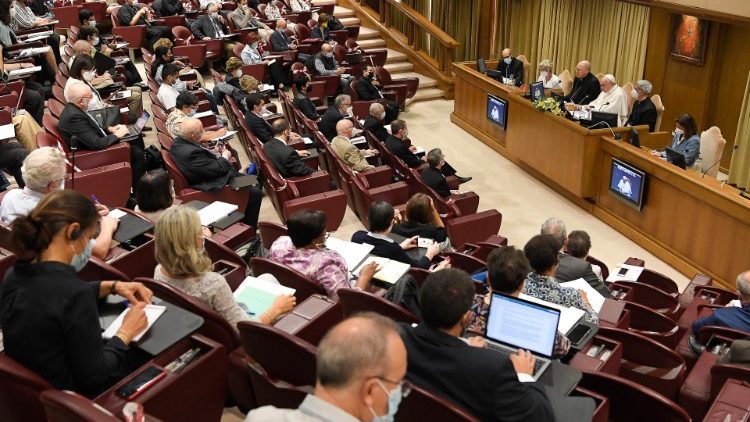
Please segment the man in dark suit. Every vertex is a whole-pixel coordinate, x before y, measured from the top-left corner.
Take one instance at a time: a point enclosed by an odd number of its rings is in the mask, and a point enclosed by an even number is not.
[[[122,5],[117,13],[117,17],[121,25],[128,26],[144,25],[146,28],[147,48],[152,51],[153,45],[158,39],[163,38],[174,39],[170,28],[166,26],[155,26],[150,23],[153,19],[152,13],[148,6],[138,6],[138,0],[129,0]]]
[[[197,119],[189,117],[184,119],[179,127],[179,135],[174,141],[169,151],[171,157],[191,187],[205,192],[218,191],[235,178],[243,175],[236,171],[230,162],[231,151],[219,147],[220,157],[200,145],[203,128],[202,123]],[[262,199],[262,192],[257,186],[251,186],[243,189],[250,189],[250,195],[243,220],[246,224],[256,227]]]
[[[386,141],[390,135],[382,123],[387,122],[385,109],[382,104],[374,103],[370,105],[368,117],[366,117],[363,125],[365,129],[369,131],[381,142],[386,142]]]
[[[118,142],[128,134],[128,128],[124,125],[119,125],[103,128],[86,112],[89,102],[93,96],[91,89],[86,84],[73,84],[69,90],[69,101],[61,113],[58,125],[58,129],[64,141],[70,146],[72,136],[77,138],[77,148],[84,150],[102,150]],[[142,136],[130,141],[132,182],[136,183],[145,172],[144,151],[144,142]]]
[[[430,274],[421,288],[419,299],[423,322],[415,327],[402,323],[401,335],[407,350],[407,378],[415,384],[450,400],[484,421],[554,421],[553,411],[542,384],[533,380],[534,357],[528,351],[520,350],[509,358],[499,352],[489,349],[483,337],[474,337],[464,340],[460,336],[475,316],[471,308],[475,294],[472,280],[467,273],[457,269],[445,269]]]
[[[320,39],[326,42],[332,41],[333,39],[330,33],[330,30],[328,26],[327,15],[324,13],[319,16],[318,23],[311,29],[311,33],[310,38],[316,39]],[[323,15],[326,15],[325,20],[323,20]]]
[[[272,140],[264,144],[263,148],[266,155],[272,163],[279,174],[285,178],[297,176],[307,176],[315,171],[302,161],[301,157],[307,157],[310,153],[306,150],[296,150],[286,144],[291,134],[288,122],[282,118],[274,121],[272,126],[274,137]]]
[[[296,50],[297,48],[296,44],[293,43],[286,34],[285,31],[287,27],[287,23],[283,18],[277,21],[275,30],[273,32],[270,37],[270,41],[273,52],[281,52],[285,51]]]
[[[514,85],[519,86],[523,85],[525,76],[523,63],[519,60],[511,55],[511,50],[508,48],[504,48],[501,53],[501,59],[498,64],[497,69],[500,72],[501,76],[507,80],[515,80]]]
[[[565,100],[572,102],[577,105],[586,105],[597,98],[601,92],[600,82],[591,72],[591,63],[585,60],[578,63],[575,69],[576,75],[571,92],[568,96],[564,97]]]
[[[541,230],[541,235],[550,235],[558,242],[559,252],[559,259],[556,271],[555,276],[560,282],[570,281],[582,278],[598,292],[607,299],[611,296],[609,290],[603,282],[596,274],[593,270],[591,264],[585,260],[564,252],[568,247],[569,240],[564,221],[557,218],[551,218],[543,223]],[[588,251],[584,245],[579,245],[580,242],[576,239],[574,247],[576,250],[581,248],[586,249],[586,255]],[[588,246],[590,249],[590,239]],[[586,240],[582,238],[581,241]]]
[[[650,96],[653,86],[648,80],[640,80],[635,83],[634,89],[629,93],[635,100],[629,117],[624,126],[635,126],[648,124],[650,133],[654,131],[657,118],[657,110]]]
[[[246,100],[248,111],[245,116],[246,123],[261,143],[266,143],[273,139],[273,133],[270,124],[263,119],[260,114],[263,110],[263,101],[262,96],[258,93],[253,93],[248,96]]]
[[[153,9],[162,17],[166,16],[183,15],[185,11],[182,2],[179,0],[157,0],[152,3]]]
[[[700,329],[706,326],[717,326],[726,327],[741,331],[750,332],[750,269],[738,275],[736,281],[736,287],[740,296],[739,303],[724,307],[715,309],[711,315],[697,320],[692,324],[692,334],[697,335],[700,331]]]
[[[202,40],[218,39],[230,33],[224,17],[219,14],[219,5],[216,3],[209,3],[206,9],[206,14],[200,16],[191,24],[191,30],[197,39]],[[222,43],[225,55],[225,57],[233,57],[233,49],[236,43],[225,39]]]
[[[450,197],[452,193],[445,176],[442,171],[445,164],[444,156],[441,150],[436,148],[426,154],[426,159],[429,166],[423,169],[420,174],[426,185],[436,191],[442,198]]]
[[[294,105],[308,118],[314,121],[318,121],[320,118],[315,104],[308,96],[311,87],[309,78],[306,75],[302,74],[297,76],[294,81],[296,89],[293,100]]]
[[[358,79],[355,85],[355,90],[360,100],[365,101],[378,101],[384,104],[386,112],[386,121],[390,122],[397,119],[400,111],[399,106],[395,101],[385,100],[381,92],[380,83],[376,80],[375,69],[372,65],[366,66],[362,77]]]
[[[336,125],[339,121],[345,118],[344,115],[351,116],[352,114],[350,109],[351,107],[352,101],[350,96],[341,94],[335,98],[333,106],[330,106],[318,123],[318,128],[323,135],[330,141],[337,136]]]

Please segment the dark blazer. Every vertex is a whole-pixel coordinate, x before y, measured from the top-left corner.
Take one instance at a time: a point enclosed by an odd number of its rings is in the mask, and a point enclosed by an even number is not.
[[[270,41],[272,50],[276,52],[287,51],[291,50],[291,45],[289,40],[285,33],[278,30],[274,30],[270,37]]]
[[[571,94],[564,98],[579,105],[586,105],[598,97],[601,91],[599,80],[592,74],[590,73],[582,79],[575,77],[571,93]]]
[[[257,138],[264,144],[268,142],[274,138],[274,136],[270,124],[263,119],[263,118],[248,110],[245,116],[246,122]]]
[[[84,282],[78,278],[72,266],[57,262],[31,263],[27,261],[19,261],[7,272],[0,294],[0,323],[3,329],[5,354],[17,361],[51,383],[56,389],[69,389],[91,397],[95,396],[126,374],[126,353],[128,348],[117,336],[103,344],[97,305],[99,298],[99,282]]]
[[[386,141],[390,135],[381,122],[373,116],[368,114],[363,125],[365,129],[373,133],[376,138],[382,142],[386,142]]]
[[[336,124],[345,117],[343,116],[335,106],[330,106],[326,111],[318,124],[318,128],[323,135],[331,142],[336,135],[337,137]]]
[[[126,3],[121,6],[117,14],[117,17],[121,25],[126,26],[130,26],[130,22],[142,6],[134,6]],[[136,25],[148,25],[148,22],[146,20],[145,15],[142,15],[140,19],[136,23]]]
[[[395,224],[392,229],[392,233],[409,238],[415,236],[432,239],[438,242],[442,242],[446,240],[447,236],[445,228],[437,228],[433,223],[424,224],[411,221],[405,221],[402,223]]]
[[[655,125],[657,118],[657,110],[650,96],[641,102],[637,101],[634,102],[631,114],[629,118],[626,122],[626,126],[635,126],[647,124],[649,127],[649,131],[652,132],[655,130]]]
[[[415,384],[450,400],[484,421],[524,421],[554,421],[553,412],[543,386],[538,382],[520,383],[510,359],[493,350],[470,346],[460,339],[438,330],[429,327],[422,323],[416,327],[406,324],[400,324],[402,338],[407,350],[407,379]]]
[[[263,148],[266,155],[272,163],[277,171],[282,177],[287,178],[297,176],[307,176],[315,171],[305,164],[297,153],[295,149],[289,146],[274,137],[272,140],[264,144]]]
[[[294,95],[293,102],[296,107],[308,118],[312,120],[317,121],[320,117],[318,113],[315,105],[311,99],[304,93],[297,91]]]
[[[229,30],[225,24],[217,20],[212,20],[209,15],[205,14],[198,17],[191,25],[191,30],[197,39],[201,39],[205,37],[213,38],[220,38],[214,26],[214,22],[219,27],[224,34],[228,34]]]
[[[311,30],[310,38],[317,39],[321,39],[325,41],[329,41],[333,39],[330,34],[330,28],[327,27],[322,29],[319,25],[315,25]]]
[[[387,137],[385,143],[386,147],[395,155],[403,161],[409,168],[419,168],[424,162],[417,157],[402,140],[392,135]]]
[[[451,195],[450,189],[445,177],[439,170],[433,168],[428,166],[421,171],[421,176],[426,185],[434,190],[442,197],[450,197]]]
[[[213,153],[197,144],[179,137],[174,139],[173,145],[168,152],[192,188],[203,191],[220,190],[229,182],[236,172],[232,165],[226,159],[217,156]]]
[[[570,281],[582,278],[596,290],[606,298],[610,298],[610,291],[605,285],[596,275],[593,271],[590,263],[586,261],[564,253],[559,253],[559,261],[555,276],[560,282]]]
[[[167,16],[181,15],[184,14],[184,8],[181,1],[177,0],[157,0],[152,4],[152,8],[162,17]]]
[[[408,264],[413,267],[428,269],[432,262],[424,255],[418,260],[412,259],[400,245],[394,241],[391,242],[370,236],[366,231],[361,230],[356,232],[352,236],[351,241],[355,243],[373,245],[374,247],[370,253],[373,255],[390,259]]]
[[[58,125],[58,129],[64,141],[69,145],[71,137],[75,135],[78,139],[78,143],[77,147],[86,150],[102,150],[118,142],[118,138],[113,134],[107,134],[105,129],[100,127],[87,113],[71,103],[67,103],[60,116]]]
[[[383,98],[378,87],[374,86],[371,80],[363,76],[358,79],[355,85],[355,89],[358,96],[360,100],[365,101],[378,100]]]
[[[524,67],[522,62],[515,57],[511,57],[511,64],[506,64],[501,58],[498,63],[497,70],[501,73],[502,77],[510,78],[512,74],[516,82],[515,85],[520,87],[524,82]]]
[[[37,16],[42,16],[50,12],[50,10],[47,6],[46,2],[43,0],[33,0],[31,4],[29,6],[34,14]]]

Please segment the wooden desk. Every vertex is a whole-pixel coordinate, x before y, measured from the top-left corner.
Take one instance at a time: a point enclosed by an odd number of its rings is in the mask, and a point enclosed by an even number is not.
[[[456,78],[454,111],[450,120],[522,168],[613,227],[689,277],[698,272],[708,274],[726,287],[734,289],[736,276],[750,264],[750,200],[740,197],[737,190],[708,177],[702,179],[699,173],[684,171],[624,142],[616,142],[608,129],[589,130],[570,120],[536,110],[529,100],[519,95],[517,88],[507,86],[476,71],[475,63],[453,63]],[[648,179],[646,204],[641,213],[609,194],[610,165],[614,156],[646,172]],[[506,131],[486,118],[487,94],[493,94],[508,101]],[[642,145],[652,148],[664,147],[672,139],[667,132],[648,133],[648,127],[638,127]],[[624,140],[629,137],[629,128],[617,128]],[[487,63],[489,69],[496,66],[496,61]]]

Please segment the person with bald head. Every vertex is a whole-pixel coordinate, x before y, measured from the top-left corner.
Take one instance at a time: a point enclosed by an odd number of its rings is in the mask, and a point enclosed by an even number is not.
[[[614,76],[609,74],[603,76],[599,82],[601,91],[594,101],[589,104],[588,109],[596,111],[618,114],[618,126],[622,126],[627,119],[628,111],[628,103],[622,88],[618,85]]]
[[[503,79],[502,82],[509,84],[512,80],[515,86],[520,86],[524,84],[525,77],[524,72],[524,67],[522,62],[516,58],[512,56],[512,51],[508,48],[504,48],[501,53],[501,58],[498,64],[497,69],[500,73]]]
[[[314,394],[308,394],[297,409],[279,409],[272,406],[266,406],[253,410],[247,416],[244,422],[288,421],[329,422],[364,422],[393,421],[401,402],[411,391],[411,385],[405,378],[407,367],[407,351],[399,335],[399,328],[391,319],[375,313],[367,312],[351,317],[334,326],[324,337],[317,348],[316,365],[317,379]]]
[[[101,127],[97,121],[87,113],[88,105],[94,95],[88,85],[81,83],[77,83],[70,86],[68,93],[68,101],[59,118],[58,127],[64,142],[71,146],[72,138],[76,136],[76,147],[80,150],[102,150],[118,142],[123,138],[127,136],[129,132],[127,127],[121,124],[105,127]],[[137,181],[145,173],[144,146],[143,138],[139,136],[129,142],[131,154],[131,163],[132,181]]]
[[[601,91],[599,80],[591,72],[591,63],[585,60],[581,60],[576,66],[575,71],[575,77],[572,89],[570,94],[564,97],[564,100],[571,102],[577,105],[587,105],[598,97]]]
[[[350,90],[350,84],[355,78],[351,75],[346,74],[346,69],[338,64],[333,55],[333,48],[329,43],[324,43],[321,47],[321,51],[314,56],[314,66],[315,74],[325,76],[336,75],[340,76],[340,93],[348,94]]]
[[[278,19],[276,24],[276,28],[270,36],[270,40],[271,46],[272,51],[277,52],[288,51],[297,49],[296,43],[292,42],[292,41],[287,35],[285,31],[287,27],[287,22],[283,19]],[[268,5],[266,9],[268,11]]]
[[[201,146],[204,129],[200,120],[192,117],[185,117],[176,130],[178,136],[174,140],[169,154],[191,188],[206,192],[215,192],[223,189],[225,185],[231,184],[234,179],[243,175],[230,164],[232,155],[230,150],[219,145],[214,152]],[[250,189],[249,199],[246,207],[243,211],[244,215],[243,222],[256,228],[263,194],[257,186],[250,186],[242,189]]]
[[[360,172],[374,169],[376,166],[369,164],[366,157],[377,155],[377,150],[369,149],[361,150],[351,143],[351,139],[354,135],[354,125],[349,119],[342,119],[336,125],[337,136],[333,138],[331,145],[332,149],[336,154],[342,160],[354,171]]]
[[[372,103],[369,109],[369,113],[363,125],[365,129],[369,131],[381,142],[385,142],[390,135],[384,126],[390,122],[387,118],[386,110],[382,104],[378,103]]]

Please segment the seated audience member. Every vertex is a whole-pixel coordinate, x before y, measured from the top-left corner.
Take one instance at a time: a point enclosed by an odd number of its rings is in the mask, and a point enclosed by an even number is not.
[[[330,141],[337,135],[336,128],[336,124],[347,116],[352,116],[352,101],[349,95],[342,94],[337,96],[334,101],[333,105],[328,107],[327,111],[323,115],[318,123],[318,128],[323,135]]]
[[[142,216],[155,223],[167,209],[173,207],[175,194],[174,189],[174,184],[165,170],[161,169],[157,169],[148,172],[142,176],[136,185],[136,204],[134,211]]]
[[[695,120],[691,115],[686,113],[680,116],[675,122],[676,126],[672,134],[673,136],[671,147],[674,150],[681,153],[685,156],[685,162],[687,167],[692,167],[699,156],[700,150],[700,134]],[[651,150],[651,154],[664,158],[666,158],[666,151]]]
[[[106,56],[110,57],[114,51],[116,44],[115,40],[109,45],[101,43],[98,29],[94,26],[83,26],[79,29],[78,40],[87,41],[90,45],[90,54],[93,58],[97,52]],[[144,83],[134,63],[129,60],[122,64],[124,71],[124,75],[126,79],[126,84],[132,91],[136,91],[140,94],[141,90],[148,89],[148,85]]]
[[[524,84],[525,80],[524,69],[523,62],[512,56],[512,51],[508,48],[504,48],[501,53],[501,59],[498,63],[497,69],[500,73],[502,77],[502,82],[509,84],[513,83],[514,85],[519,87]]]
[[[750,332],[750,271],[746,271],[738,275],[736,282],[737,289],[740,295],[739,306],[732,303],[723,308],[715,309],[712,315],[697,320],[693,323],[692,328],[693,334],[698,334],[701,328],[707,326],[717,326],[726,327],[747,332]]]
[[[62,112],[59,119],[58,128],[64,141],[70,146],[74,135],[77,139],[77,148],[83,150],[102,150],[117,143],[129,134],[127,126],[120,124],[103,128],[86,112],[89,103],[94,97],[91,88],[84,84],[73,84],[69,90],[69,100]],[[140,135],[133,140],[128,141],[130,146],[131,158],[132,181],[138,181],[145,171],[144,152],[144,144],[143,139]]]
[[[258,33],[264,43],[267,43],[269,38],[273,31],[269,26],[259,20],[252,12],[247,0],[239,0],[237,3],[237,7],[233,12],[232,17],[232,21],[236,29],[238,30],[250,28],[257,28]]]
[[[537,235],[528,241],[524,248],[524,252],[533,270],[528,275],[522,293],[535,297],[542,300],[564,306],[577,308],[586,312],[583,319],[594,324],[598,323],[598,315],[592,308],[587,299],[585,292],[572,288],[560,286],[559,282],[555,277],[555,271],[558,263],[560,243],[558,238],[548,235]]]
[[[271,21],[276,20],[282,20],[282,10],[277,7],[273,2],[269,2],[266,6],[264,13],[266,15],[266,19]],[[278,29],[278,24],[277,27]]]
[[[16,36],[17,27],[17,23],[14,19],[15,9],[14,4],[17,1],[11,0],[0,0],[0,44],[5,47],[20,43]],[[60,56],[59,49],[51,48],[39,55],[30,57],[37,65],[42,67],[42,71],[36,74],[39,82],[42,83],[47,82],[54,83],[54,79],[58,69],[57,64],[61,61]],[[59,47],[59,37],[56,45]],[[6,59],[10,59],[6,52]],[[56,44],[52,43],[53,47]]]
[[[539,63],[538,67],[540,72],[538,77],[537,82],[544,82],[544,89],[561,89],[561,81],[559,77],[553,73],[553,65],[551,61],[546,58]]]
[[[589,103],[588,108],[594,111],[613,113],[618,115],[618,125],[624,124],[628,113],[628,107],[627,100],[623,91],[617,84],[615,77],[610,74],[605,74],[600,81],[601,93],[594,100]]]
[[[432,259],[439,254],[440,250],[439,244],[435,243],[426,249],[425,255],[418,259],[411,258],[405,251],[417,247],[417,236],[410,237],[399,244],[389,237],[394,224],[394,209],[389,203],[382,201],[375,201],[370,206],[368,215],[369,225],[369,231],[359,230],[352,235],[351,241],[356,243],[373,245],[372,255],[391,259],[408,264],[411,266],[426,269],[430,268]],[[440,264],[447,263],[447,259]]]
[[[245,99],[247,110],[245,114],[245,120],[248,126],[261,143],[265,144],[274,139],[274,134],[270,124],[261,116],[263,109],[264,102],[261,95],[258,93],[254,93],[248,95]]]
[[[290,2],[290,6],[292,10],[292,12],[296,12],[311,11],[311,7],[310,0],[291,0]]]
[[[157,97],[167,112],[171,112],[176,106],[176,101],[180,92],[176,87],[175,83],[179,80],[179,70],[177,66],[173,64],[168,64],[163,67],[162,72],[163,81],[159,87],[157,94]]]
[[[11,25],[14,32],[28,31],[45,27],[53,23],[54,18],[42,17],[37,17],[30,7],[27,0],[15,0],[12,4],[10,12],[11,18]],[[60,35],[54,32],[46,38],[47,45],[50,45],[55,58],[56,64],[62,61],[60,54]]]
[[[344,94],[348,94],[350,89],[350,84],[354,79],[353,75],[347,74],[346,75],[347,69],[340,66],[333,56],[333,48],[329,43],[324,43],[321,47],[321,51],[314,56],[314,64],[315,74],[325,76],[336,75],[340,76],[340,87],[339,91]]]
[[[337,131],[338,135],[334,138],[331,144],[331,148],[336,154],[342,160],[354,171],[359,172],[373,170],[376,166],[369,164],[366,157],[369,156],[377,155],[377,150],[367,149],[362,151],[349,140],[353,137],[354,130],[353,123],[349,120],[345,119],[337,122]]]
[[[95,17],[92,11],[88,9],[84,8],[78,12],[79,20],[80,24],[81,24],[79,29],[85,27],[96,27],[96,22]]]
[[[357,94],[360,100],[365,101],[382,101],[386,111],[385,121],[390,122],[397,119],[400,111],[399,106],[396,102],[384,99],[381,89],[380,83],[376,80],[375,67],[371,65],[367,65],[364,70],[362,77],[358,79],[355,88]]]
[[[296,90],[293,100],[294,105],[302,112],[305,117],[314,121],[318,121],[321,118],[318,113],[315,103],[310,99],[308,94],[312,89],[312,85],[310,84],[310,80],[306,75],[302,74],[296,77],[294,82]]]
[[[473,179],[470,177],[462,177],[457,175],[452,167],[446,163],[444,153],[438,148],[434,148],[427,153],[426,158],[428,166],[419,173],[426,185],[436,191],[442,197],[450,197],[452,193],[457,193],[457,191],[451,191],[446,180],[446,176],[456,176],[458,182],[462,184]]]
[[[188,116],[180,125],[179,137],[175,138],[169,153],[177,166],[191,187],[205,192],[221,190],[236,177],[241,176],[234,168],[230,162],[231,152],[219,146],[216,151],[220,156],[200,146],[203,129],[202,123],[197,119]],[[247,207],[242,211],[245,215],[242,221],[256,228],[262,199],[262,192],[257,186],[251,186]]]
[[[179,127],[185,118],[194,116],[197,111],[199,102],[196,96],[190,92],[186,91],[179,94],[175,102],[175,106],[168,116],[166,124],[170,137],[175,138],[179,136]],[[201,138],[201,142],[209,141],[225,135],[227,131],[225,127],[214,131],[204,131]]]
[[[368,116],[365,119],[363,126],[366,130],[370,131],[379,141],[384,143],[390,135],[388,131],[383,124],[389,121],[385,119],[386,114],[385,109],[382,104],[374,103],[370,105]]]
[[[417,168],[423,165],[426,161],[426,155],[421,159],[415,154],[416,146],[412,145],[408,145],[409,140],[408,135],[409,133],[407,125],[405,121],[400,119],[391,122],[391,135],[385,140],[385,145],[391,152],[405,163],[409,168]]]
[[[154,17],[149,6],[139,5],[138,0],[129,0],[122,5],[117,13],[117,17],[121,25],[128,26],[144,25],[146,29],[147,46],[153,46],[156,41],[161,38],[165,38],[173,40],[173,36],[170,27],[153,25],[148,22],[153,21]]]
[[[155,0],[152,4],[153,10],[161,17],[181,15],[185,15],[185,9],[181,0]]]
[[[321,13],[317,19],[317,23],[311,30],[310,38],[323,40],[325,42],[329,42],[334,41],[331,35],[331,30],[328,24],[328,15],[325,13]]]
[[[588,257],[591,246],[591,239],[587,232],[579,230],[575,230],[568,234],[567,243],[567,252],[569,255],[584,261]],[[602,270],[600,266],[592,263],[590,267],[599,280],[603,282]],[[559,263],[557,272],[559,275],[560,269],[560,265]],[[555,274],[560,280],[562,278]],[[609,295],[609,291],[607,288],[607,292]]]
[[[99,217],[95,205],[81,193],[70,190],[52,192],[43,198],[29,215],[17,218],[11,226],[10,242],[19,259],[7,273],[0,294],[0,323],[3,329],[4,353],[47,381],[57,389],[72,390],[93,398],[136,368],[129,368],[128,345],[135,336],[148,326],[144,308],[151,298],[151,291],[140,284],[117,281],[85,282],[77,277],[76,272],[84,267],[89,260]],[[96,301],[111,294],[119,294],[133,304],[116,335],[104,343]]]
[[[441,251],[450,248],[450,242],[447,238],[447,233],[443,222],[431,199],[428,195],[421,193],[415,193],[408,201],[406,207],[406,219],[397,223],[392,227],[392,233],[409,238],[416,236],[423,238],[431,239],[441,244]],[[396,214],[397,220],[401,217]]]
[[[270,38],[271,50],[274,52],[280,52],[293,50],[297,49],[296,41],[294,41],[286,34],[287,22],[279,16],[277,20],[275,29],[269,38]],[[267,15],[270,5],[268,5],[265,10]],[[268,18],[269,21],[274,19]]]
[[[275,113],[277,110],[276,105],[270,102],[270,98],[266,95],[259,91],[260,84],[253,76],[247,75],[243,75],[240,79],[240,90],[233,90],[232,97],[245,115],[253,108],[248,104],[248,100],[251,94],[259,95],[261,101],[260,106],[260,111],[261,115],[265,115],[267,113]]]
[[[486,325],[492,293],[494,291],[506,294],[518,298],[524,287],[526,276],[531,272],[531,268],[523,252],[512,246],[498,248],[492,251],[487,258],[487,281],[492,289],[486,294],[476,294],[473,309],[474,319],[467,329],[482,335],[486,334]],[[570,349],[570,341],[559,330],[556,335],[552,357],[557,359],[566,355]]]
[[[563,98],[577,105],[584,105],[588,104],[599,96],[601,89],[600,84],[596,76],[591,73],[591,63],[585,60],[580,62],[576,65],[574,83],[570,94]]]
[[[343,287],[350,288],[349,274],[347,264],[343,257],[337,252],[325,248],[325,241],[328,236],[326,229],[327,218],[324,212],[319,210],[299,210],[287,219],[288,236],[279,237],[272,245],[269,254],[270,259],[300,272],[316,283],[324,287],[329,297],[337,298],[336,290]],[[354,286],[363,290],[367,289],[377,268],[377,264],[369,264],[364,267],[359,276],[355,281]]]
[[[80,56],[86,56],[93,59],[92,52],[92,47],[91,42],[80,39],[73,44],[73,53],[68,62],[68,68],[71,69],[76,58]],[[94,88],[101,89],[106,88],[114,83],[112,75],[107,72],[97,76],[95,71],[94,76],[89,82]]]
[[[596,290],[606,298],[611,296],[609,290],[600,278],[596,275],[591,264],[584,259],[565,252],[570,246],[570,241],[564,222],[557,218],[550,218],[544,222],[541,228],[541,234],[551,236],[557,243],[559,254],[556,271],[554,275],[556,279],[562,282],[572,281],[577,279],[582,278]],[[588,248],[590,248],[590,239],[585,253],[588,254]]]
[[[263,145],[263,149],[269,159],[278,173],[285,178],[297,176],[305,176],[313,173],[315,170],[306,165],[301,158],[309,156],[310,152],[306,150],[296,150],[288,145],[287,142],[293,133],[291,131],[288,122],[283,118],[273,121],[272,128],[274,138]]]
[[[233,56],[227,60],[225,65],[226,75],[224,79],[225,83],[235,88],[240,89],[240,80],[243,75],[242,71],[242,67],[243,63],[241,59]]]
[[[475,315],[471,308],[475,293],[473,283],[466,272],[456,269],[447,269],[429,274],[421,288],[419,299],[422,312],[422,323],[416,326],[401,324],[401,336],[406,346],[408,363],[407,379],[416,385],[448,399],[484,421],[554,421],[553,412],[542,383],[532,381],[535,359],[530,352],[519,349],[518,353],[507,356],[489,348],[482,337],[461,338],[466,327]]]
[[[634,88],[630,93],[631,97],[635,100],[629,117],[624,126],[629,126],[648,125],[650,133],[654,131],[657,118],[657,110],[651,98],[651,94],[653,87],[649,81],[645,80],[639,80],[634,84]]]
[[[282,60],[263,58],[271,53],[266,51],[260,52],[258,41],[259,36],[254,33],[248,34],[249,40],[241,52],[242,63],[251,65],[254,64],[261,64],[265,65],[268,72],[268,79],[274,87],[274,89],[283,89],[285,81],[289,79],[288,71],[285,73],[282,67]]]
[[[206,304],[226,319],[236,331],[238,322],[253,319],[270,326],[278,317],[291,311],[297,303],[294,295],[280,295],[273,303],[268,310],[254,318],[250,317],[234,299],[231,289],[225,278],[212,270],[212,262],[205,250],[205,238],[198,212],[186,206],[175,206],[165,211],[155,226],[155,256],[158,263],[154,271],[154,279],[168,284]]]
[[[151,75],[156,82],[160,84],[163,82],[162,71],[165,64],[172,64],[178,67],[180,76],[190,74],[195,74],[200,86],[205,85],[199,72],[195,72],[191,67],[186,65],[180,61],[174,60],[174,55],[172,50],[173,44],[169,39],[160,39],[154,45],[154,60],[151,66]],[[185,81],[178,81],[177,89],[182,90],[187,89]]]
[[[229,29],[223,16],[219,14],[220,4],[212,2],[206,7],[206,13],[200,16],[192,22],[190,28],[196,39],[200,40],[223,39],[222,44],[224,51],[224,56],[228,58],[233,56],[233,49],[237,42],[223,38],[225,35],[230,33]]]
[[[358,314],[336,325],[327,333],[318,346],[316,356],[317,381],[314,394],[308,394],[297,409],[278,409],[272,406],[265,406],[252,410],[244,421],[248,422],[279,421],[336,421],[343,422],[366,421],[392,421],[398,410],[400,401],[412,391],[409,382],[404,380],[406,372],[406,350],[399,336],[399,329],[391,319],[371,312]]]
[[[40,83],[29,80],[24,80],[24,89],[21,97],[23,100],[24,105],[23,109],[35,120],[38,125],[42,125],[42,118],[44,114],[45,89]],[[11,71],[35,66],[31,63],[5,63],[5,59],[4,55],[8,53],[3,48],[2,42],[0,44],[0,71],[7,73]],[[17,113],[13,116],[14,120],[14,126],[16,123],[16,116],[21,114]],[[19,132],[18,127],[15,131]]]

